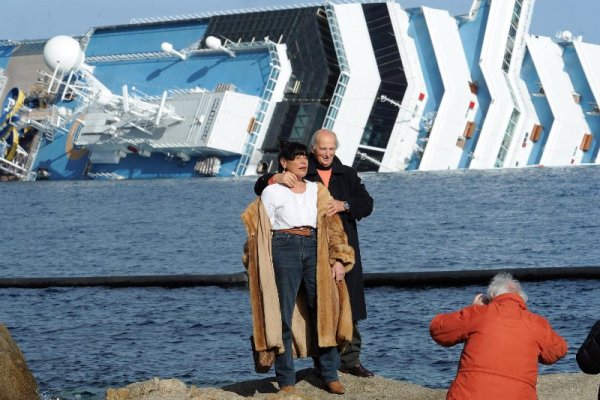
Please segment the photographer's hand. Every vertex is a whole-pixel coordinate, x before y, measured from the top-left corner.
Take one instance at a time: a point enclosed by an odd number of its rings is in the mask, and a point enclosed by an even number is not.
[[[481,293],[478,293],[474,298],[472,304],[475,305],[483,305],[487,304],[487,299],[485,295]]]

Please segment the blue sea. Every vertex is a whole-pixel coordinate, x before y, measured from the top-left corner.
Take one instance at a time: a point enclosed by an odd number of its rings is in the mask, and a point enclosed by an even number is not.
[[[156,377],[173,377],[198,386],[216,386],[266,377],[253,372],[249,340],[251,324],[247,290],[240,288],[95,288],[0,289],[0,323],[6,324],[22,351],[45,396],[63,399],[103,399],[106,389]],[[471,269],[597,266],[600,259],[600,184],[600,166],[565,168],[536,168],[511,170],[420,172],[360,175],[375,200],[374,214],[358,223],[365,272],[441,271]],[[254,178],[201,178],[178,180],[40,182],[0,184],[3,229],[0,244],[2,277],[38,277],[241,273],[241,249],[246,236],[239,215],[253,197]],[[476,293],[485,291],[485,285],[463,287],[367,288],[368,318],[360,323],[364,341],[362,362],[379,375],[432,387],[446,387],[454,376],[461,346],[447,349],[438,346],[429,338],[428,325],[432,316],[468,305]],[[553,366],[541,367],[541,373],[578,371],[574,355],[598,315],[600,296],[596,280],[557,280],[523,283],[532,311],[542,314],[569,341],[569,354]],[[299,360],[298,369],[311,366],[306,360]]]

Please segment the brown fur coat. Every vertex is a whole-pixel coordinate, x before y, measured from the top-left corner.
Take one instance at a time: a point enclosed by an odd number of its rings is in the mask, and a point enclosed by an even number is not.
[[[319,347],[344,346],[351,338],[353,329],[351,312],[347,288],[344,279],[339,283],[335,282],[331,275],[331,266],[336,260],[342,263],[347,273],[354,265],[354,250],[347,242],[347,238],[338,215],[326,217],[327,205],[332,197],[325,187],[319,183],[317,202],[318,211],[317,221],[317,334]],[[253,321],[253,333],[255,348],[259,351],[274,349],[278,354],[284,352],[280,308],[272,261],[271,242],[271,226],[269,218],[259,197],[246,208],[241,216],[247,231],[248,239],[244,247],[243,261],[248,273],[251,305]],[[293,343],[295,355],[302,358],[316,353],[316,348],[311,341],[311,327],[304,292],[300,290],[292,319]]]

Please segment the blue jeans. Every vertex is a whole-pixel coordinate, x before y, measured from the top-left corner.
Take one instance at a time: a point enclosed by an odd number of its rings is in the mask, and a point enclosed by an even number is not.
[[[292,337],[291,320],[297,295],[302,283],[305,291],[312,329],[313,343],[317,343],[316,314],[316,264],[317,244],[316,235],[314,231],[309,237],[274,231],[272,241],[272,248],[275,277],[279,297],[282,320],[282,335],[285,352],[276,356],[275,363],[276,378],[280,387],[294,385],[296,380],[292,350]],[[337,370],[340,366],[340,357],[336,347],[329,347],[325,348],[318,348],[318,354],[323,380],[328,383],[338,380]]]

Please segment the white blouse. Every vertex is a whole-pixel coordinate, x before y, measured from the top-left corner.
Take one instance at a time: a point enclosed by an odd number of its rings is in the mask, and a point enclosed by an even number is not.
[[[280,184],[272,184],[266,187],[262,193],[261,198],[271,222],[272,229],[277,230],[305,226],[316,228],[317,220],[317,183],[306,181],[306,190],[302,193],[294,193],[291,189],[284,185]]]

